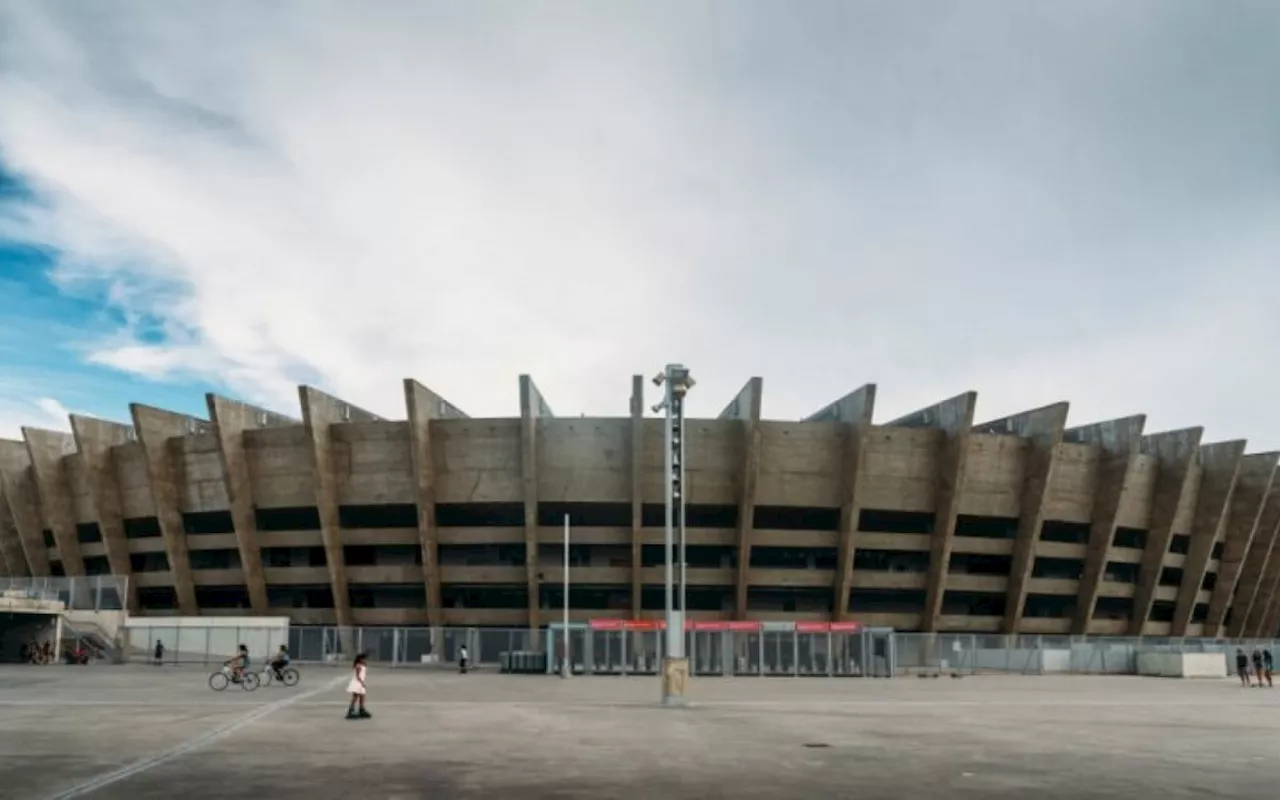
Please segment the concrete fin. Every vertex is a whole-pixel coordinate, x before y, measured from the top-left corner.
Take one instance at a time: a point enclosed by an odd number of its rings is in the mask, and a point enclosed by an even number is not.
[[[1135,592],[1129,630],[1130,635],[1142,635],[1152,607],[1164,561],[1173,535],[1173,524],[1184,495],[1193,490],[1193,465],[1200,447],[1204,428],[1195,427],[1144,435],[1140,440],[1140,453],[1156,458],[1157,468],[1147,539],[1140,564],[1137,588]]]
[[[1141,436],[1146,420],[1145,413],[1131,416],[1069,428],[1064,431],[1063,440],[1068,443],[1097,445],[1110,452],[1116,452],[1130,447],[1132,442],[1140,445]]]
[[[309,386],[303,385],[298,387],[303,416],[303,424],[312,425],[309,415],[314,414],[323,418],[324,424],[371,422],[380,421],[381,417],[373,413],[353,405],[341,399]],[[296,424],[295,420],[289,424]]]
[[[872,427],[875,398],[875,384],[869,384],[830,405],[813,416],[818,417],[834,408],[833,414],[822,418],[842,421],[844,429],[844,443],[841,466],[841,486],[837,562],[833,583],[833,620],[846,622],[850,616],[849,608],[860,511],[859,494],[860,480],[866,438]]]
[[[933,428],[951,431],[956,430],[963,426],[967,430],[973,427],[973,413],[976,406],[977,392],[969,391],[927,407],[897,418],[887,423],[885,427],[924,428]]]
[[[866,384],[804,418],[804,422],[834,421],[866,425],[871,424],[875,400],[876,384]]]
[[[250,606],[254,614],[267,615],[269,604],[258,536],[251,478],[244,450],[245,430],[298,425],[298,420],[212,393],[206,393],[206,403],[216,438],[224,483]]]
[[[750,420],[759,420],[761,416],[762,386],[762,377],[753,377],[744,385],[730,402],[718,415],[717,419]]]
[[[77,532],[74,507],[63,459],[76,453],[74,438],[70,433],[23,427],[22,432],[29,454],[39,502],[40,513],[44,529],[51,530],[66,576],[73,577],[86,575]]]
[[[519,376],[519,383],[520,405],[522,417],[527,416],[534,418],[548,418],[556,416],[546,402],[530,375],[524,374]]]
[[[1036,549],[1044,516],[1044,509],[1057,464],[1058,446],[1062,440],[1069,411],[1069,403],[1060,402],[975,426],[973,432],[990,435],[1013,435],[1028,440],[1028,448],[1023,480],[1019,493],[1020,511],[1011,560],[1010,575],[1007,583],[1004,628],[1005,633],[1017,633],[1020,627]]]
[[[1274,477],[1252,540],[1240,568],[1236,591],[1232,598],[1227,616],[1228,636],[1239,638],[1252,630],[1250,623],[1256,624],[1257,615],[1255,611],[1266,593],[1263,587],[1268,574],[1267,570],[1274,548],[1276,536],[1280,529],[1280,479]]]
[[[1063,401],[975,425],[973,429],[973,433],[1008,435],[1034,439],[1047,437],[1060,440],[1063,435],[1070,403]]]
[[[91,500],[111,572],[128,578],[126,608],[133,612],[137,611],[136,588],[133,580],[130,556],[123,523],[122,507],[115,464],[112,453],[114,447],[137,440],[133,426],[87,416],[72,414],[70,418],[71,429],[82,467],[88,479]]]
[[[1243,561],[1250,547],[1263,514],[1280,458],[1280,453],[1246,454],[1242,459],[1236,485],[1232,495],[1229,514],[1221,535],[1223,549],[1204,627],[1205,635],[1219,636],[1228,607],[1235,592]]]
[[[740,421],[744,440],[743,449],[743,461],[739,473],[738,534],[738,562],[735,586],[735,606],[739,619],[746,619],[754,522],[754,514],[760,462],[761,441],[762,437],[760,425],[763,384],[762,378],[752,377],[725,410],[721,412],[719,418]]]
[[[1094,446],[1100,449],[1084,568],[1079,582],[1071,629],[1074,635],[1086,635],[1092,622],[1096,603],[1109,552],[1126,492],[1131,483],[1129,479],[1140,452],[1142,435],[1146,419],[1145,414],[1127,417],[1070,428],[1064,431],[1063,441]]]
[[[408,378],[404,380],[407,400],[412,394],[414,404],[428,404],[418,406],[418,412],[420,416],[428,412],[431,419],[467,419],[469,415],[437,393],[414,379]]]
[[[299,386],[303,422],[312,446],[316,499],[337,621],[340,627],[350,627],[354,625],[342,542],[336,477],[333,462],[332,425],[351,422],[374,421],[377,417],[311,387]]]
[[[929,568],[927,576],[925,604],[921,621],[921,631],[934,633],[939,625],[958,513],[964,489],[971,431],[974,425],[977,393],[970,391],[895,420],[890,427],[938,428],[946,434],[939,439],[934,531],[931,537]]]
[[[423,385],[412,379],[404,379],[404,387],[418,510],[418,534],[423,557],[423,576],[428,622],[433,627],[443,626],[442,594],[438,558],[438,529],[436,515],[436,482],[434,453],[431,422],[438,419],[466,419],[466,414]]]
[[[197,616],[198,610],[182,511],[182,465],[174,458],[168,443],[173,438],[213,432],[212,423],[194,417],[135,403],[129,406],[136,434],[144,452],[152,498],[163,539],[174,587],[179,613],[184,616]]]
[[[1247,442],[1242,439],[1202,445],[1198,454],[1201,470],[1200,484],[1188,550],[1184,563],[1183,577],[1180,584],[1170,634],[1183,637],[1193,615],[1196,600],[1218,535],[1226,523],[1233,493],[1241,467]]]
[[[24,441],[10,440],[0,440],[0,487],[3,491],[7,511],[12,528],[5,536],[11,537],[16,535],[30,574],[35,577],[47,577],[51,575],[51,567],[47,549],[44,544],[37,494],[30,464],[30,458]]]
[[[519,380],[519,395],[521,414],[521,481],[524,510],[524,527],[526,551],[526,574],[529,629],[534,630],[540,628],[538,533],[538,449],[541,437],[537,419],[554,416],[529,375],[520,375]]]

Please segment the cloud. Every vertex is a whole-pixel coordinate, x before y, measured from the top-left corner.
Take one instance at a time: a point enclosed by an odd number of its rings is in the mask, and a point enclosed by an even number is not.
[[[56,399],[47,397],[39,397],[27,402],[0,396],[0,437],[17,439],[21,437],[21,427],[28,427],[64,431],[70,431],[69,410]]]
[[[398,379],[417,376],[473,414],[513,414],[518,373],[531,372],[556,410],[625,414],[629,375],[681,359],[699,375],[694,410],[713,414],[751,374],[765,375],[768,415],[797,418],[868,379],[881,383],[881,419],[974,387],[986,416],[1069,398],[1075,422],[1148,410],[1152,427],[1206,423],[1214,431],[1280,444],[1272,413],[1280,382],[1263,367],[1277,356],[1280,110],[1271,94],[1280,76],[1280,13],[1271,4],[1239,2],[1227,13],[1189,3],[1079,4],[1046,10],[993,4],[924,15],[892,4],[815,3],[784,13],[765,4],[558,4],[555,13],[511,3],[352,5],[315,2],[207,5],[7,3],[0,15],[0,158],[34,187],[39,200],[0,224],[0,234],[58,248],[61,287],[104,286],[126,320],[115,334],[82,343],[85,360],[152,379],[209,381],[285,412],[296,413],[296,382],[312,382],[390,418],[403,415]]]

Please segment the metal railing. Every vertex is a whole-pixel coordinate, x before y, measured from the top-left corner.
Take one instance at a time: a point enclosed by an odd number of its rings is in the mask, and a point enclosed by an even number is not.
[[[101,575],[82,577],[0,577],[0,596],[18,596],[24,599],[54,601],[62,601],[68,610],[95,611],[124,610],[129,578],[123,576]]]
[[[699,633],[689,647],[694,676],[730,675],[867,677],[921,674],[1137,674],[1137,653],[1153,651],[1224,654],[1224,671],[1233,664],[1234,650],[1276,649],[1280,640],[1145,637],[1141,638],[1020,635],[884,633],[871,640],[797,631],[768,633],[763,640],[732,633]],[[165,663],[216,664],[232,656],[240,643],[247,645],[256,662],[286,645],[296,662],[346,666],[355,654],[363,651],[371,661],[396,668],[456,665],[461,647],[466,645],[471,664],[495,669],[507,653],[539,653],[560,659],[563,644],[548,631],[519,628],[329,627],[172,626],[159,619],[151,626],[130,625],[124,655],[130,661],[151,661],[156,638],[165,641]],[[659,637],[618,631],[593,631],[571,640],[573,671],[582,674],[655,674],[661,651]]]

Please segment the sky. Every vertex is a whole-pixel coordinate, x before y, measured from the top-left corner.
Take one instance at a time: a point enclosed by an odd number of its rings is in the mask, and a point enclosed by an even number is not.
[[[76,2],[8,0],[0,5],[0,437],[18,437],[20,426],[67,428],[67,410],[126,421],[132,400],[203,416],[209,390],[298,417],[297,384],[308,383],[392,420],[405,417],[401,379],[415,377],[475,417],[518,414],[518,374],[529,373],[558,415],[625,416],[631,377],[679,361],[693,370],[689,414],[714,417],[752,375],[764,376],[764,416],[797,420],[866,382],[878,383],[877,423],[973,389],[982,420],[1068,399],[1072,425],[1146,412],[1148,432],[1203,424],[1206,440],[1249,438],[1249,450],[1280,449],[1280,47],[1280,5],[1267,0],[902,3],[892,1],[556,2]]]

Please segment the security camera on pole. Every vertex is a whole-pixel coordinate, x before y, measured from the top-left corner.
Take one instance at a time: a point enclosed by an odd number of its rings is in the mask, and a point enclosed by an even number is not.
[[[665,588],[666,643],[661,675],[662,687],[662,705],[667,706],[682,706],[689,673],[689,664],[685,652],[685,622],[686,596],[684,498],[684,397],[695,383],[687,368],[678,364],[668,364],[663,372],[653,378],[654,384],[665,389],[664,400],[652,408],[656,412],[666,410],[666,467]],[[675,564],[679,564],[679,593],[674,592]]]

